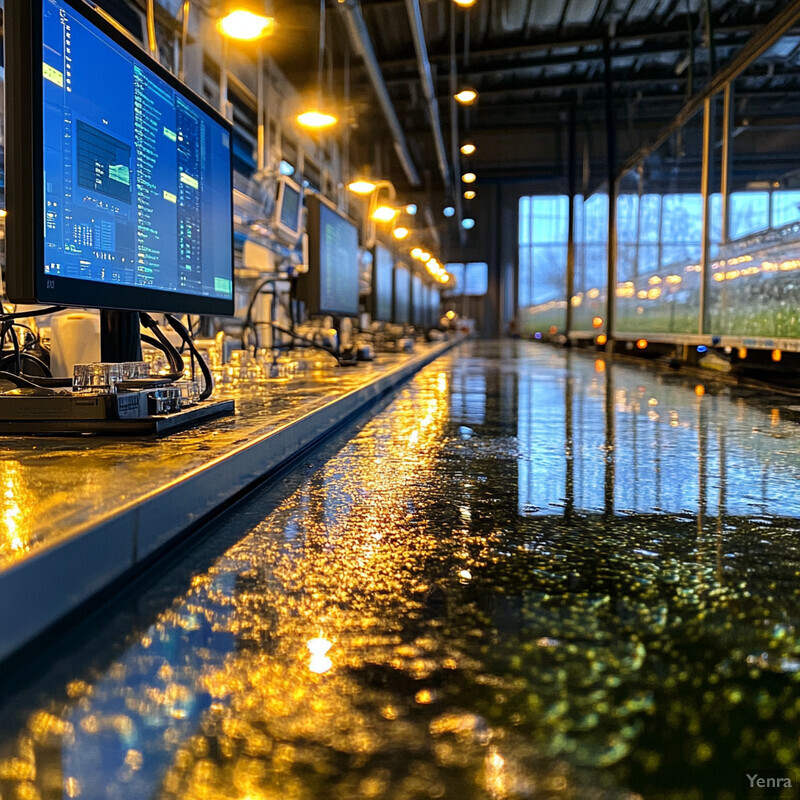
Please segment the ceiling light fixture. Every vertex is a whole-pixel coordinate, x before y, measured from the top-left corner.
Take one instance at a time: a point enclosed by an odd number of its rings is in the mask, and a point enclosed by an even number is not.
[[[296,120],[299,125],[308,130],[324,130],[333,126],[338,122],[338,118],[334,115],[324,111],[315,108],[303,112],[297,115]]]
[[[464,105],[471,105],[478,98],[478,93],[474,89],[466,88],[454,95],[455,100]]]
[[[352,192],[362,196],[370,195],[377,187],[376,183],[365,180],[359,179],[348,184],[348,189]]]
[[[476,181],[476,177],[475,173],[467,172],[462,175],[462,181],[468,184],[472,183]]]
[[[323,70],[325,47],[325,0],[320,0],[318,38],[318,53],[316,99],[309,109],[297,115],[296,120],[303,129],[321,131],[331,128],[338,123],[338,118],[327,110],[323,110],[322,94]]]
[[[476,149],[476,145],[472,143],[466,143],[461,146],[460,151],[464,156],[469,156],[475,153]]]
[[[463,195],[466,200],[471,200],[475,198],[477,193],[473,190],[466,190]]]
[[[217,28],[224,36],[241,41],[253,41],[273,33],[275,25],[275,18],[240,8],[236,8],[217,21]]]
[[[386,205],[380,205],[375,208],[370,217],[377,222],[388,223],[394,220],[394,218],[400,213],[396,208]]]

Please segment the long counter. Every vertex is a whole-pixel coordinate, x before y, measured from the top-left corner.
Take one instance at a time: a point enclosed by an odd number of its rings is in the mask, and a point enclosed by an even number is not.
[[[0,437],[0,610],[0,660],[4,659],[104,589],[131,573],[169,544],[248,488],[284,465],[387,394],[456,343],[457,339],[435,344],[418,344],[414,353],[383,354],[354,368],[325,367],[290,380],[240,384],[221,393],[236,399],[237,414],[162,438],[54,437]]]

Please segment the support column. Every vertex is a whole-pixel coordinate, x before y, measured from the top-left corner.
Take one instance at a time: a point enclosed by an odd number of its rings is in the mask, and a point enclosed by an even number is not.
[[[725,86],[724,93],[722,147],[722,163],[721,186],[722,212],[722,227],[721,240],[724,245],[730,240],[730,184],[732,161],[732,135],[734,108],[734,84],[730,82]]]
[[[713,98],[707,98],[704,103],[703,120],[702,169],[702,222],[700,272],[700,305],[698,327],[698,333],[702,334],[706,332],[708,325],[708,293],[710,281],[710,205],[712,174],[711,136],[714,125],[714,111]]]
[[[264,49],[263,38],[258,41],[257,60],[257,171],[260,176],[264,173],[266,165],[266,136],[265,103]]]
[[[577,133],[575,100],[570,106],[568,138],[568,196],[569,200],[568,217],[568,232],[566,276],[566,295],[567,305],[566,310],[565,333],[568,338],[573,329],[573,311],[572,298],[575,293],[575,198],[577,190]]]
[[[603,44],[604,60],[605,109],[607,160],[608,201],[607,283],[606,324],[606,333],[610,346],[608,351],[613,351],[613,339],[615,327],[616,269],[617,242],[616,209],[617,192],[616,173],[616,128],[611,65],[610,39],[606,36]]]

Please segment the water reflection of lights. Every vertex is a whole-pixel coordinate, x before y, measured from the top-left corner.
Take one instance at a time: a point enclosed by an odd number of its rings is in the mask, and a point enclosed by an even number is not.
[[[314,673],[319,674],[323,674],[327,672],[332,668],[333,664],[332,660],[327,655],[332,646],[331,642],[321,637],[317,637],[310,640],[305,644],[311,655],[309,666],[309,670]]]
[[[25,505],[26,492],[21,480],[19,463],[13,460],[0,461],[0,486],[4,487],[3,498],[0,502],[2,509],[0,513],[0,557],[5,553],[18,553],[29,548],[31,531],[28,522],[28,510]]]

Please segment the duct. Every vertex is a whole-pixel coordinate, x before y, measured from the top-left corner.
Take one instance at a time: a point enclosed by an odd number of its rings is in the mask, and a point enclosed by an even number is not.
[[[348,0],[347,2],[336,4],[343,16],[348,35],[353,49],[362,59],[394,139],[394,147],[403,169],[410,184],[416,188],[422,183],[409,151],[406,139],[384,81],[358,0]]]
[[[449,190],[450,186],[450,173],[448,165],[437,99],[433,81],[430,63],[425,42],[419,0],[404,0],[409,20],[423,92],[426,100],[434,141],[438,165],[445,188]]]

